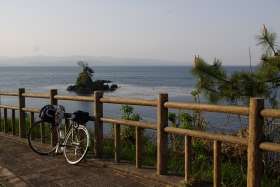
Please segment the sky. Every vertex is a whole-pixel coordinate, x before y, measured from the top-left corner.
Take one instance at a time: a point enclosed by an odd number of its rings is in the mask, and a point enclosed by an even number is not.
[[[261,47],[256,45],[256,36],[260,31],[263,24],[276,33],[280,34],[280,21],[279,0],[49,0],[45,1],[33,0],[0,0],[0,59],[4,59],[0,63],[15,63],[13,59],[9,62],[9,58],[15,59],[25,57],[66,57],[77,56],[82,58],[91,57],[104,57],[113,59],[152,59],[153,64],[173,65],[191,65],[194,55],[197,54],[208,62],[212,62],[215,57],[220,58],[225,65],[249,65],[248,47],[251,47],[252,63],[257,64],[262,52]],[[131,60],[132,66],[140,62]],[[116,65],[121,61],[117,60]]]

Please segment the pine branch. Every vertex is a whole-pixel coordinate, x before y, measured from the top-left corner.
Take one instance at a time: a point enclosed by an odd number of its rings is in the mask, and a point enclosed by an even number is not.
[[[227,80],[217,76],[216,75],[211,73],[212,72],[207,72],[206,70],[200,69],[199,71],[213,77],[214,78],[218,80],[223,82],[232,83],[231,81]]]

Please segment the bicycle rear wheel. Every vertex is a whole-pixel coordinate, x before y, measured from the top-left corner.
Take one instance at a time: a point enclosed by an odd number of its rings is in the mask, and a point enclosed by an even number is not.
[[[72,128],[66,137],[65,141],[64,154],[64,155],[66,159],[69,164],[76,164],[80,162],[83,159],[87,152],[89,146],[89,142],[90,140],[88,131],[84,126],[80,125],[79,124],[78,128]]]
[[[55,151],[58,138],[57,128],[55,127],[50,123],[42,121],[38,121],[34,123],[30,129],[28,135],[28,141],[29,145],[33,151],[41,155],[48,155],[54,151]]]

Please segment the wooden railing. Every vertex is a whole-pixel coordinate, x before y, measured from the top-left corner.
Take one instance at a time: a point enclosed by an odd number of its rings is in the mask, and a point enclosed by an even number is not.
[[[264,100],[260,98],[251,98],[249,107],[235,106],[227,106],[203,104],[186,103],[180,102],[169,102],[167,94],[159,94],[158,100],[132,99],[113,97],[103,97],[103,93],[98,91],[92,96],[66,96],[57,94],[57,90],[53,89],[48,93],[37,93],[25,92],[25,88],[21,88],[16,92],[0,92],[0,95],[18,97],[18,106],[8,105],[0,105],[0,109],[3,109],[3,117],[0,111],[0,118],[3,118],[3,131],[7,134],[7,110],[12,110],[11,114],[12,134],[15,135],[15,111],[19,112],[18,118],[19,122],[19,137],[24,138],[26,134],[25,129],[26,129],[25,118],[26,113],[30,113],[30,126],[34,120],[34,113],[39,112],[39,109],[26,107],[25,98],[37,98],[48,99],[50,104],[57,104],[59,100],[92,102],[94,110],[93,114],[96,118],[95,125],[95,151],[97,157],[102,158],[103,146],[103,123],[110,123],[115,126],[114,131],[115,161],[118,162],[120,158],[120,125],[134,126],[136,130],[136,167],[140,169],[142,161],[142,129],[149,129],[156,130],[157,136],[157,162],[156,169],[158,175],[162,175],[167,174],[167,159],[168,139],[167,135],[170,133],[185,136],[185,179],[188,183],[191,174],[190,170],[191,166],[191,143],[193,137],[205,139],[213,142],[213,185],[217,187],[221,185],[221,144],[224,142],[235,144],[239,144],[247,146],[247,158],[248,162],[247,169],[247,187],[256,187],[260,186],[261,180],[261,168],[262,151],[280,152],[280,145],[272,142],[267,142],[263,141],[263,132],[264,118],[280,118],[280,110],[272,109],[264,109]],[[248,116],[249,120],[248,129],[248,138],[202,131],[168,127],[168,109],[180,109],[200,111],[227,113]],[[150,123],[103,117],[103,105],[108,103],[113,104],[123,104],[143,106],[155,107],[157,112],[157,120],[156,124]]]

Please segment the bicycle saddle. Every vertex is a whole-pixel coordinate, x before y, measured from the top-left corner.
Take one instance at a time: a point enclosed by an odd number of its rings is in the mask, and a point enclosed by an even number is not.
[[[88,112],[86,112],[78,110],[79,111],[75,111],[71,116],[71,120],[79,124],[84,124],[91,120],[92,118],[90,117]]]

